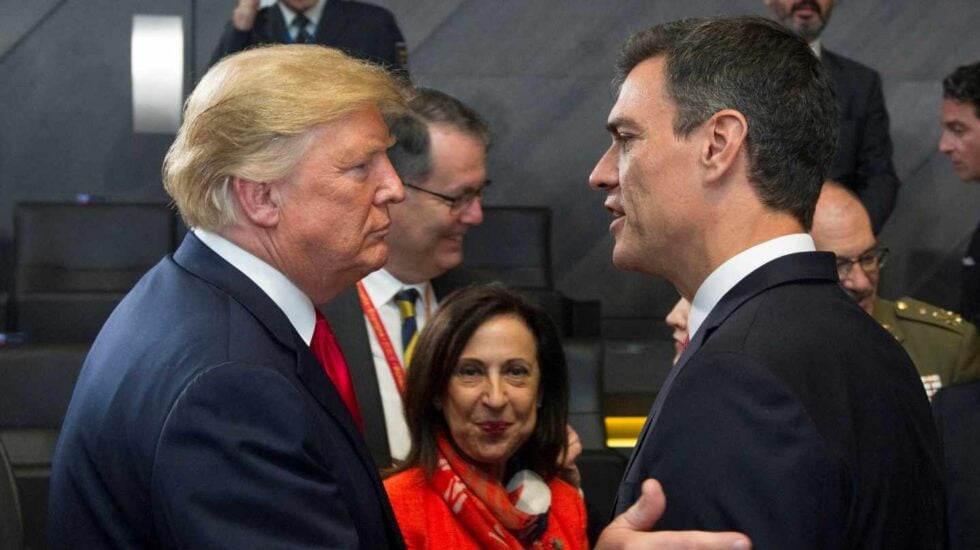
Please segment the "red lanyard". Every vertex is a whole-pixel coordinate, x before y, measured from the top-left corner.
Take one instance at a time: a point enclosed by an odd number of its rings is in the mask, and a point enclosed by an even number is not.
[[[405,394],[405,370],[390,339],[377,310],[364,287],[363,282],[359,281],[356,285],[362,308],[376,336],[400,395],[404,398]],[[428,316],[429,312],[431,285],[427,290],[424,300],[427,314]]]

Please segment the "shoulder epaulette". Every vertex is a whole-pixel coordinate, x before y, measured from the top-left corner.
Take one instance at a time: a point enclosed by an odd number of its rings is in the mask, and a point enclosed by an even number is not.
[[[901,318],[925,323],[944,328],[957,332],[964,332],[969,328],[969,323],[963,319],[961,315],[951,310],[946,310],[925,302],[903,297],[894,303],[895,314]]]

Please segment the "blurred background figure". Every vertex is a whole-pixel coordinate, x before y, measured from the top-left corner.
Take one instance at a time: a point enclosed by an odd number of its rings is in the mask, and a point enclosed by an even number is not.
[[[513,293],[498,287],[469,287],[448,297],[420,337],[409,371],[405,409],[411,436],[410,455],[384,483],[408,548],[523,548],[538,544],[567,549],[587,548],[584,501],[576,488],[560,477],[561,465],[567,452],[568,381],[565,361],[557,329],[543,311]]]
[[[665,318],[666,324],[673,330],[672,335],[675,351],[673,362],[676,363],[689,342],[688,325],[688,318],[690,314],[691,306],[690,302],[683,298],[680,298]]]
[[[891,302],[877,295],[881,269],[884,265],[888,249],[880,245],[872,232],[870,220],[858,197],[850,190],[834,182],[826,182],[823,187],[815,211],[811,234],[818,250],[833,252],[837,257],[837,271],[843,288],[856,302],[897,339],[912,359],[919,373],[930,400],[940,388],[980,378],[980,339],[975,326],[956,313],[906,297]]]
[[[771,17],[791,29],[808,42],[831,78],[835,88],[838,111],[838,132],[837,147],[828,177],[855,191],[870,214],[874,234],[878,234],[894,208],[900,184],[892,162],[893,148],[889,130],[889,116],[885,105],[880,75],[874,70],[849,58],[833,53],[823,46],[820,37],[829,22],[837,0],[762,0],[770,9]]]
[[[958,68],[943,80],[943,98],[941,110],[942,133],[938,149],[950,158],[957,173],[964,182],[980,183],[980,61]],[[975,324],[980,318],[980,249],[980,225],[979,223],[962,261],[962,284],[961,307],[962,313]]]
[[[271,5],[262,8],[260,0],[238,0],[211,59],[212,65],[225,56],[259,44],[279,43],[284,44],[319,44],[341,49],[350,55],[378,63],[401,75],[407,75],[408,61],[405,41],[393,15],[384,8],[350,0],[279,0]]]

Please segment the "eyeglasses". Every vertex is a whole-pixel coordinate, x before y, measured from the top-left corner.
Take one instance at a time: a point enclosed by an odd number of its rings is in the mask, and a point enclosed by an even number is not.
[[[877,246],[863,253],[858,257],[854,259],[842,258],[838,257],[836,264],[837,272],[840,280],[842,281],[850,275],[854,265],[859,264],[861,268],[866,275],[874,275],[885,265],[885,261],[889,248]]]
[[[420,191],[440,199],[450,206],[450,210],[452,214],[459,214],[468,208],[476,200],[482,198],[487,186],[492,182],[488,179],[478,188],[465,191],[457,196],[451,196],[426,189],[419,186],[403,182],[404,186],[415,190]]]

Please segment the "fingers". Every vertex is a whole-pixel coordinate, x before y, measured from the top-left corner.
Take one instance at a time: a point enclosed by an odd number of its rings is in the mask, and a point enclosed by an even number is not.
[[[235,8],[232,13],[232,23],[235,28],[242,31],[247,31],[252,29],[260,4],[260,0],[239,0]]]
[[[676,550],[748,550],[752,547],[749,539],[742,534],[729,532],[715,533],[694,531],[648,532],[661,517],[666,507],[666,497],[660,485],[656,480],[648,479],[643,484],[640,498],[628,510],[616,517],[602,533],[596,545],[597,550],[639,549]]]
[[[648,479],[642,484],[640,498],[628,509],[613,521],[610,526],[616,525],[631,530],[645,531],[650,530],[662,515],[666,507],[666,497],[659,482],[654,479]],[[621,520],[622,524],[617,525]]]

